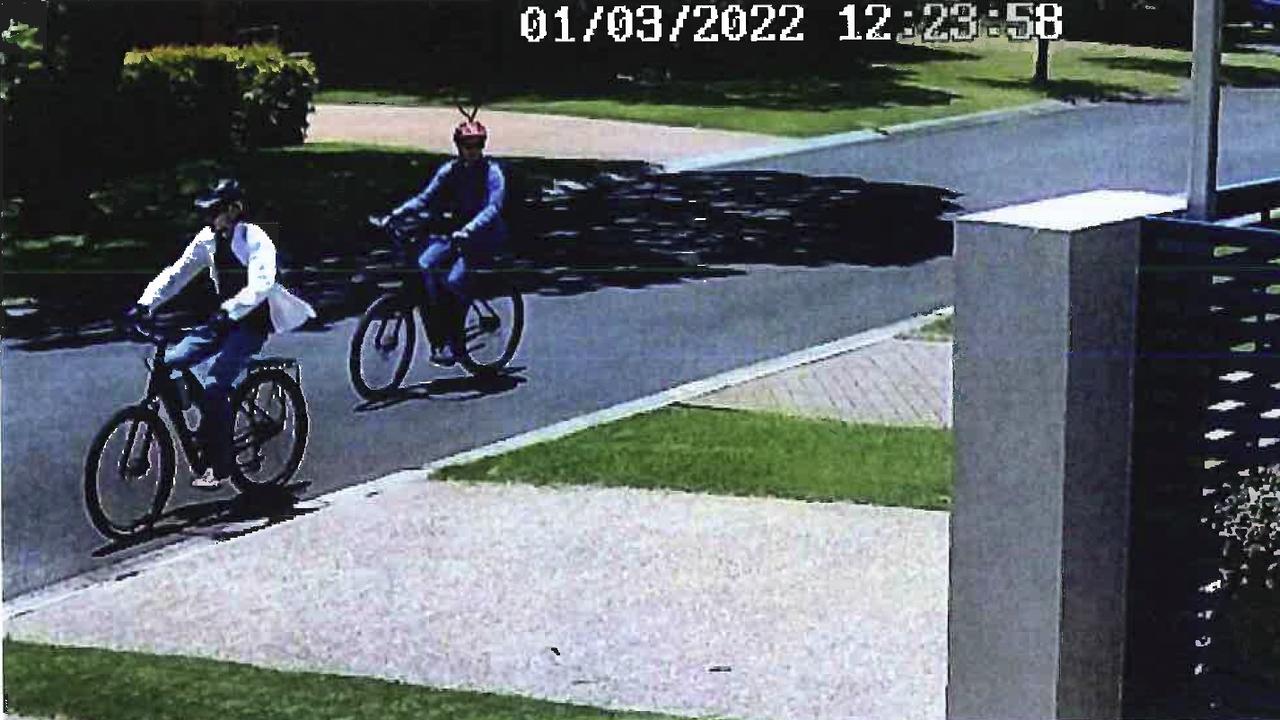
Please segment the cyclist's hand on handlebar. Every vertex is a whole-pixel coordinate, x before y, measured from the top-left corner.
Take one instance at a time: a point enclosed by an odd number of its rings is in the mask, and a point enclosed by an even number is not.
[[[149,319],[150,310],[147,306],[140,303],[136,303],[125,312],[125,318],[128,322],[133,323]]]
[[[148,337],[143,328],[151,322],[150,310],[147,306],[140,304],[135,304],[124,313],[122,325],[125,333],[132,339],[146,341]]]
[[[462,230],[452,232],[449,236],[450,243],[456,247],[461,245],[468,239],[469,234]]]
[[[229,315],[226,310],[218,309],[208,320],[206,324],[211,330],[220,335],[228,331],[234,326],[234,322]]]
[[[151,315],[151,311],[149,307],[140,303],[136,303],[124,312],[123,321],[129,328],[135,328],[143,326],[150,323],[152,319]]]

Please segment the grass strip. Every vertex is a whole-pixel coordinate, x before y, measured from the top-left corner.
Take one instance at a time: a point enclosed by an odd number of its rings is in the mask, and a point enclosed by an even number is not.
[[[768,496],[816,501],[841,501],[940,510],[951,506],[953,436],[946,430],[850,424],[836,421],[801,418],[772,413],[733,411],[677,406],[591,428],[557,440],[439,471],[443,479],[466,481],[520,482],[541,485],[582,485],[621,486],[747,496]]]
[[[954,338],[954,314],[948,314],[942,317],[938,318],[915,330],[905,333],[901,336],[905,339],[911,339],[942,342],[951,342]]]
[[[29,716],[97,720],[431,720],[591,720],[607,718],[656,720],[669,717],[650,713],[623,712],[488,693],[441,690],[369,678],[269,670],[242,664],[182,657],[34,644],[5,639],[3,668],[6,710]]]

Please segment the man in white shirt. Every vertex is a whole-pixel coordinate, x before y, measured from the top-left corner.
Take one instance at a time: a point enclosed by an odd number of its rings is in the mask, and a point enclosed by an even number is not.
[[[238,181],[226,178],[194,203],[209,219],[209,224],[197,234],[176,262],[164,270],[148,285],[129,315],[138,320],[174,296],[202,270],[210,271],[220,306],[208,322],[165,351],[164,364],[175,373],[214,357],[205,382],[199,431],[207,461],[207,470],[192,482],[193,487],[214,491],[231,475],[235,463],[231,439],[233,417],[229,399],[236,380],[261,349],[270,333],[291,331],[315,316],[315,310],[276,282],[276,249],[270,236],[258,226],[244,221],[244,197]]]

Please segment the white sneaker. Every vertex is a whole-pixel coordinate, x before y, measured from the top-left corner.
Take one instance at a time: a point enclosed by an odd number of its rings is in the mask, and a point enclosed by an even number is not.
[[[193,479],[191,485],[194,488],[209,491],[214,491],[219,489],[223,483],[223,479],[216,476],[212,469],[208,469],[201,475]]]

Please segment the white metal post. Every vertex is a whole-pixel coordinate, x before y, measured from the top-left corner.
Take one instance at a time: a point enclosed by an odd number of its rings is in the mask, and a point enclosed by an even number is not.
[[[1223,16],[1223,0],[1195,0],[1193,32],[1193,60],[1191,82],[1191,156],[1188,192],[1188,213],[1191,218],[1205,220],[1213,219],[1216,203],[1220,97],[1219,83],[1221,52],[1221,28]]]

